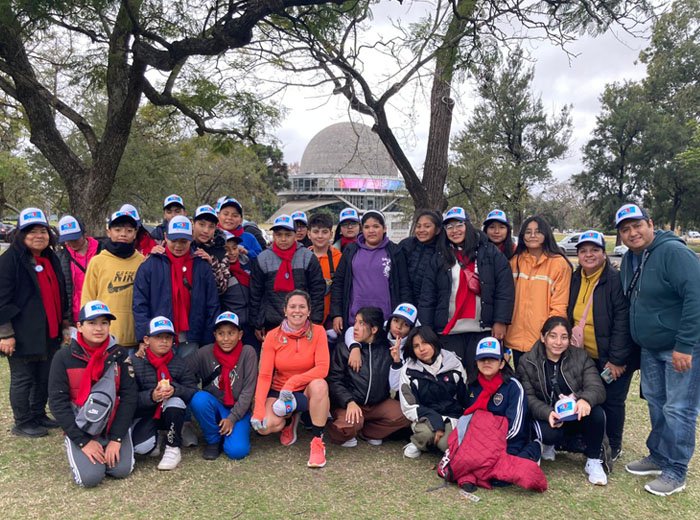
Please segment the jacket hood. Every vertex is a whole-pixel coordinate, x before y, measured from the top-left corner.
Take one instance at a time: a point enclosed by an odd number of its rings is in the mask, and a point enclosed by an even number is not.
[[[365,241],[365,237],[361,235],[358,236],[357,241],[358,247],[359,247],[368,251],[373,251],[380,250],[386,247],[389,242],[389,239],[386,234],[385,234],[381,243],[375,247],[371,247],[367,246]]]
[[[676,241],[681,243],[686,246],[686,242],[671,231],[666,231],[656,230],[654,234],[655,235],[654,239],[648,249],[650,251],[654,250],[655,248],[664,243]]]

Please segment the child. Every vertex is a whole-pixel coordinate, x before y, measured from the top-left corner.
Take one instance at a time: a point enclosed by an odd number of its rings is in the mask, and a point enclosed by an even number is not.
[[[77,324],[77,333],[69,346],[58,351],[52,362],[49,378],[49,403],[51,411],[65,433],[65,443],[68,459],[76,484],[86,487],[95,487],[107,475],[117,478],[126,478],[133,471],[133,449],[129,430],[137,403],[138,393],[131,368],[128,364],[126,350],[115,343],[110,334],[110,323],[117,318],[102,301],[89,301],[82,307]],[[91,394],[99,389],[104,392],[99,400],[91,400]],[[93,403],[101,404],[109,400],[109,406],[97,408]],[[100,421],[85,419],[100,416]]]
[[[153,456],[157,456],[161,453],[158,444],[158,430],[165,431],[165,449],[161,460],[157,467],[161,470],[174,470],[181,460],[181,432],[185,417],[185,409],[197,389],[197,383],[183,359],[174,356],[172,349],[175,336],[175,330],[171,321],[163,316],[157,316],[149,322],[149,334],[142,339],[146,347],[145,358],[131,357],[139,393],[135,420],[132,430],[132,437],[135,453],[142,455],[149,453]]]
[[[105,303],[116,318],[116,324],[111,331],[119,345],[128,348],[135,348],[138,344],[134,328],[134,318],[132,310],[134,282],[137,270],[144,260],[144,256],[135,249],[138,224],[131,212],[117,211],[111,215],[107,231],[108,239],[104,244],[104,249],[92,259],[87,268],[81,299],[81,305],[93,300],[99,300]]]
[[[246,254],[252,261],[261,253],[262,248],[254,235],[244,230],[243,223],[243,209],[240,203],[234,198],[229,197],[220,200],[217,205],[218,225],[221,229],[240,237],[242,241],[240,248],[242,253]]]
[[[242,242],[241,237],[236,236],[228,232],[225,232],[226,244],[226,253],[228,261],[228,267],[230,275],[226,292],[221,297],[222,309],[233,312],[238,316],[240,324],[244,329],[248,324],[248,307],[250,295],[250,263],[246,255],[241,254],[239,246]]]
[[[206,261],[210,266],[215,278],[219,294],[223,294],[227,289],[230,276],[229,272],[225,246],[226,242],[225,231],[217,227],[218,218],[213,208],[208,205],[203,205],[196,208],[193,223],[193,239],[191,243],[192,253]]]
[[[442,349],[439,337],[430,327],[422,326],[413,329],[409,335],[402,352],[406,361],[401,370],[400,383],[400,402],[403,413],[412,424],[411,442],[404,447],[404,456],[417,459],[423,452],[435,447],[444,452],[447,448],[448,436],[462,415],[466,402],[466,373],[459,358],[454,353]]]
[[[237,315],[231,312],[224,312],[217,317],[215,323],[215,342],[200,349],[189,360],[189,365],[197,380],[201,382],[202,390],[196,392],[191,402],[192,410],[201,428],[207,444],[202,455],[205,460],[214,460],[219,457],[221,450],[231,459],[242,459],[250,453],[250,411],[257,380],[257,357],[253,348],[241,342],[243,334]]]
[[[331,217],[327,214],[320,213],[311,217],[309,221],[309,235],[312,246],[309,247],[319,261],[326,284],[326,290],[324,304],[323,324],[327,330],[332,329],[332,323],[327,323],[330,307],[330,291],[336,267],[338,266],[342,253],[330,244],[332,235],[332,229],[333,225]]]
[[[136,207],[130,204],[123,204],[119,211],[131,214],[137,222],[137,233],[135,241],[135,247],[142,255],[146,256],[158,245],[143,225]]]
[[[475,356],[478,373],[477,379],[470,382],[468,389],[469,393],[465,415],[472,413],[479,409],[488,411],[495,415],[508,418],[507,447],[508,454],[536,461],[540,461],[541,447],[536,441],[530,442],[528,433],[529,415],[526,396],[520,382],[516,379],[510,366],[505,360],[501,344],[495,337],[487,337],[478,342]]]
[[[512,238],[512,227],[505,213],[499,209],[493,209],[487,216],[483,223],[482,231],[487,235],[490,242],[498,248],[500,252],[504,254],[508,260],[513,256],[515,247]]]
[[[296,240],[306,247],[310,247],[312,243],[308,235],[309,227],[309,221],[307,216],[305,212],[301,211],[298,211],[291,214],[291,216],[295,226],[295,230]]]
[[[163,207],[163,222],[153,229],[151,233],[152,238],[160,243],[164,240],[168,224],[173,217],[178,216],[186,216],[187,214],[182,197],[176,194],[172,194],[164,198]]]
[[[360,232],[360,224],[361,220],[357,211],[357,210],[348,207],[343,209],[339,215],[339,221],[335,233],[333,246],[343,252],[348,244],[355,243]]]

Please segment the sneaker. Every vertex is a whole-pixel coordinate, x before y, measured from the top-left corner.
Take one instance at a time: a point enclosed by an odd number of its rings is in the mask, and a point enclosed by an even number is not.
[[[540,454],[539,458],[535,461],[539,467],[540,465],[541,467],[542,454],[544,447],[544,446],[541,440],[539,439],[535,439],[534,442],[536,442],[540,447]]]
[[[554,461],[556,457],[556,453],[554,445],[544,445],[543,443],[541,453],[541,460]]]
[[[622,449],[621,447],[617,447],[615,448],[611,448],[611,459],[614,463],[615,462],[619,459],[622,454]]]
[[[653,475],[661,475],[662,472],[660,467],[654,462],[650,456],[648,456],[639,460],[628,463],[625,467],[626,471],[632,474],[640,476]]]
[[[297,428],[300,421],[300,413],[296,413],[292,415],[290,423],[282,429],[280,436],[280,441],[282,445],[286,446],[290,446],[294,444],[297,440]]]
[[[197,435],[195,431],[194,425],[189,421],[183,423],[181,432],[182,440],[182,445],[185,447],[192,447],[198,445],[198,440]]]
[[[172,470],[177,467],[181,460],[181,451],[179,447],[166,446],[164,452],[163,456],[160,462],[157,467],[158,470]]]
[[[414,459],[420,457],[421,451],[414,443],[410,442],[404,446],[403,455],[408,458]]]
[[[383,440],[381,439],[368,439],[370,438],[366,439],[367,443],[372,446],[380,446],[383,444]]]
[[[658,478],[650,482],[644,486],[645,490],[657,496],[667,496],[684,490],[686,486],[685,481],[676,480],[663,475]]]
[[[202,456],[204,460],[216,460],[219,456],[221,452],[220,443],[214,444],[209,444],[204,448]]]
[[[313,437],[313,438],[310,444],[310,456],[308,461],[307,466],[311,468],[323,468],[326,464],[326,456],[325,458],[326,451],[325,446],[321,437]]]
[[[357,446],[358,442],[356,437],[354,437],[350,439],[341,444],[341,447],[348,448],[353,448]]]
[[[59,423],[55,420],[50,418],[45,414],[35,418],[34,421],[40,426],[48,429],[59,428]]]
[[[11,430],[12,434],[19,436],[33,438],[42,437],[48,435],[48,429],[45,427],[31,421],[23,424],[13,426]]]
[[[602,461],[599,459],[594,459],[588,458],[585,467],[585,471],[588,475],[588,479],[591,484],[603,486],[607,485],[607,476],[603,468]]]

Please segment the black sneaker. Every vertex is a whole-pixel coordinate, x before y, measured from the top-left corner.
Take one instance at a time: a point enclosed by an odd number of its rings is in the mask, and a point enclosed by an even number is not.
[[[477,486],[473,484],[469,483],[465,483],[460,486],[460,488],[464,491],[469,493],[473,493],[477,490]]]
[[[202,457],[206,460],[216,460],[220,455],[221,451],[219,442],[215,444],[207,444],[203,451]]]
[[[25,423],[18,425],[13,426],[12,431],[13,435],[25,437],[34,438],[42,437],[48,435],[48,429],[45,427],[35,423],[32,420],[31,422]]]
[[[34,422],[43,427],[48,429],[59,428],[59,423],[55,420],[50,418],[45,414],[41,416],[34,419]]]
[[[616,462],[620,457],[622,453],[622,448],[620,447],[613,447],[615,448],[611,448],[611,458],[613,462]]]

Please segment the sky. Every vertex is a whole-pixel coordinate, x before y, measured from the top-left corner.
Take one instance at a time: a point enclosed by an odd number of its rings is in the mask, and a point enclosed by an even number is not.
[[[525,47],[535,68],[533,93],[541,97],[546,112],[557,113],[566,104],[572,104],[573,133],[567,157],[550,165],[556,180],[564,180],[582,170],[581,149],[590,137],[600,106],[599,97],[607,83],[642,79],[646,73],[644,65],[638,62],[639,52],[647,46],[648,39],[633,36],[618,28],[614,33],[610,31],[597,37],[585,36],[566,46],[573,57],[546,41],[528,42]],[[300,161],[305,147],[314,135],[330,124],[360,119],[358,114],[350,112],[343,97],[330,95],[321,89],[289,88],[279,100],[287,109],[287,113],[276,133],[286,161],[291,164]],[[396,110],[390,113],[390,122],[397,133],[412,164],[417,171],[421,171],[425,155],[428,130],[428,92],[407,91],[405,99],[396,99]],[[467,124],[471,110],[478,100],[468,85],[462,85],[454,95],[456,102],[452,128],[453,135]],[[375,34],[390,34],[391,28],[379,12],[373,21]],[[387,65],[380,60],[367,59],[366,66],[369,71],[373,66],[380,74]]]

